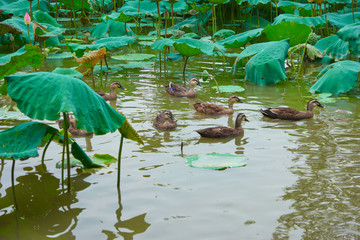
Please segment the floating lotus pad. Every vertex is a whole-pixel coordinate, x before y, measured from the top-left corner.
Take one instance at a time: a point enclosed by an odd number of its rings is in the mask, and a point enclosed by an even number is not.
[[[47,55],[49,56],[45,59],[48,60],[59,60],[64,59],[73,58],[73,55],[69,52],[63,52],[61,53],[51,53]]]
[[[242,167],[247,165],[247,162],[248,158],[242,155],[225,154],[217,153],[208,153],[210,154],[198,155],[194,155],[187,158],[187,162],[186,162],[190,167],[199,168],[218,170],[223,169],[235,167]]]
[[[224,86],[219,86],[220,92],[226,92],[230,93],[235,92],[241,92],[245,90],[243,87],[234,85],[228,85]],[[217,86],[214,86],[211,88],[216,89],[217,89]]]
[[[128,54],[122,55],[124,54],[118,54],[120,55],[115,55],[111,56],[111,58],[116,60],[131,61],[136,61],[147,60],[152,58],[156,56],[153,54]]]
[[[83,79],[83,74],[79,72],[74,69],[68,68],[57,68],[52,71],[54,73],[56,73],[61,74],[73,77],[80,79]]]

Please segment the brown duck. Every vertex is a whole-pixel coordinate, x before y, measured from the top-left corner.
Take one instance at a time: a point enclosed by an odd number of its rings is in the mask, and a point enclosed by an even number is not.
[[[85,136],[90,136],[94,134],[92,132],[90,133],[85,130],[83,130],[76,128],[76,120],[73,116],[69,116],[67,113],[67,116],[69,124],[68,132],[69,132],[74,136],[82,137]],[[62,128],[63,118],[58,121],[58,125],[61,130]]]
[[[241,135],[245,132],[241,125],[242,121],[248,121],[244,113],[239,113],[236,118],[235,123],[235,128],[232,128],[221,126],[209,128],[199,130],[195,131],[200,134],[202,137],[215,138],[220,138],[233,137]]]
[[[184,97],[193,98],[197,97],[197,94],[194,88],[197,85],[202,87],[202,85],[199,80],[198,78],[191,78],[189,82],[189,87],[185,87],[181,85],[170,82],[168,86],[164,86],[167,92],[171,95],[178,97]]]
[[[311,118],[313,117],[313,112],[312,112],[314,107],[317,106],[321,108],[326,108],[316,99],[310,99],[307,105],[307,110],[306,112],[302,112],[292,108],[286,108],[282,107],[278,108],[274,108],[260,109],[259,111],[265,116],[273,119],[292,120],[299,120]]]
[[[168,110],[164,110],[157,115],[153,123],[153,126],[158,129],[165,130],[172,130],[176,128],[177,126],[177,120],[173,117],[172,112]]]
[[[244,103],[243,102],[239,97],[235,95],[231,95],[229,98],[228,103],[228,109],[225,108],[216,104],[204,102],[194,103],[193,105],[196,111],[202,113],[214,115],[229,114],[234,114],[233,105],[236,102]]]
[[[94,91],[97,93],[106,101],[112,100],[116,100],[117,98],[117,93],[115,91],[116,88],[119,88],[125,90],[127,89],[123,87],[119,81],[113,81],[110,85],[110,89],[109,94],[102,91]]]

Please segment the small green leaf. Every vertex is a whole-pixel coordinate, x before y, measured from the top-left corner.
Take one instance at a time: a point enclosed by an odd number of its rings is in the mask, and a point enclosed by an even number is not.
[[[210,154],[200,155],[194,155],[187,158],[187,162],[186,163],[191,167],[197,168],[212,169],[217,170],[229,168],[234,167],[242,167],[247,165],[247,162],[248,158],[242,155],[225,154],[217,153],[208,153]]]
[[[243,87],[234,85],[227,85],[225,86],[219,86],[220,91],[222,92],[226,92],[230,93],[235,92],[241,92],[245,90]],[[211,88],[216,89],[217,89],[217,86],[214,86]]]
[[[156,56],[153,54],[128,54],[122,55],[124,54],[118,54],[120,55],[115,55],[111,56],[111,58],[116,60],[131,61],[136,61],[147,60],[152,58]]]

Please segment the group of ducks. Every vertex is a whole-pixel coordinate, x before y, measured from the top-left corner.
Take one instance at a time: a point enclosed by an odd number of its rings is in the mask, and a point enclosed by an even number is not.
[[[313,117],[313,108],[316,106],[322,108],[326,108],[316,99],[310,99],[307,105],[307,111],[303,112],[290,108],[283,108],[285,107],[261,109],[259,111],[265,116],[273,119],[294,120],[308,119]],[[214,127],[202,129],[195,131],[203,137],[214,138],[220,138],[240,136],[245,132],[242,126],[242,121],[248,121],[244,113],[239,113],[236,118],[235,123],[235,128],[231,128],[223,126]],[[194,103],[193,106],[196,111],[204,114],[215,115],[234,114],[233,104],[237,102],[244,103],[237,95],[230,95],[228,102],[228,109],[213,103],[202,102]],[[189,87],[186,87],[170,82],[169,85],[165,86],[166,92],[173,96],[182,97],[195,98],[197,94],[194,88],[196,86],[202,86],[198,78],[192,78],[189,82]],[[177,126],[177,122],[170,110],[164,110],[157,115],[153,123],[153,126],[158,129],[165,130],[174,130]]]
[[[325,108],[317,99],[310,99],[307,105],[307,111],[303,112],[290,108],[278,107],[280,108],[268,108],[258,110],[265,116],[273,119],[294,120],[299,120],[313,117],[313,108],[316,106],[321,108]],[[242,121],[248,121],[244,113],[239,113],[235,120],[235,128],[232,128],[221,126],[202,129],[195,131],[203,137],[216,138],[235,137],[243,134],[244,130],[242,127]],[[237,95],[230,95],[228,102],[228,109],[213,103],[202,102],[194,103],[193,106],[196,111],[204,114],[215,115],[221,115],[232,114],[234,113],[233,106],[235,102],[244,103]],[[166,90],[171,96],[194,98],[198,96],[195,90],[195,86],[203,87],[198,78],[190,78],[189,87],[184,86],[170,82],[169,85],[164,86]],[[164,110],[157,115],[153,123],[153,126],[158,129],[165,130],[174,130],[177,126],[177,122],[170,110]],[[118,88],[126,90],[119,81],[113,81],[110,85],[110,92],[106,93],[101,91],[96,91],[104,100],[109,101],[117,100],[117,95],[115,91]],[[69,124],[70,122],[69,132],[75,136],[87,136],[93,134],[76,128],[76,121],[72,116],[68,116]],[[62,126],[62,119],[58,122],[60,129]]]

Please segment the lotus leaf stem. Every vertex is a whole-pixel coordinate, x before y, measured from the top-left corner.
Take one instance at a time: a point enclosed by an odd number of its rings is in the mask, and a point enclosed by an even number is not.
[[[187,62],[189,57],[187,56],[186,56],[183,70],[183,77],[185,80],[185,73]]]
[[[117,12],[116,5],[116,1],[118,0],[114,0],[114,5],[113,3],[114,7],[114,12]]]
[[[156,1],[157,8],[158,14],[158,39],[160,39],[161,35],[160,30],[161,32],[161,17],[159,5],[159,1]]]
[[[174,23],[173,10],[173,2],[171,2],[171,12],[172,24],[172,28],[174,31]]]
[[[75,36],[77,39],[77,30],[75,22],[75,11],[74,4],[74,0],[72,0],[72,4],[73,16],[73,23],[75,30]]]
[[[28,35],[29,41],[30,46],[31,44],[30,34],[29,25],[27,25],[27,26]],[[35,32],[34,34],[34,42],[35,40]]]
[[[68,192],[70,192],[70,183],[71,185],[70,176],[70,156],[69,145],[68,128],[69,124],[67,116],[65,112],[63,112],[63,119],[64,127],[63,125],[64,133],[64,143],[66,148],[67,164],[67,171],[68,177],[67,181],[68,187]]]
[[[49,146],[56,133],[53,133],[46,145],[43,152],[42,156],[42,160],[41,161],[43,169],[45,170],[45,166],[44,162],[45,154],[47,150],[47,149]]]
[[[11,176],[12,190],[13,195],[14,199],[15,210],[16,209],[18,209],[16,198],[15,191],[15,183],[14,178],[15,164],[15,160],[16,159],[12,158],[13,160],[11,172]]]
[[[306,50],[307,44],[307,40],[304,46],[304,49],[302,55],[300,64],[298,72],[299,75],[301,69],[304,57]]]
[[[123,135],[121,135],[120,146],[119,145],[118,161],[118,170],[117,183],[117,187],[119,190],[120,186],[120,177],[121,163],[121,159],[123,144],[123,139],[124,139]]]

